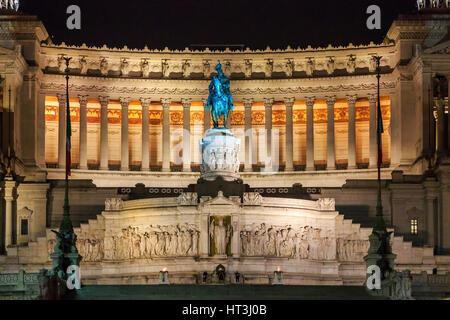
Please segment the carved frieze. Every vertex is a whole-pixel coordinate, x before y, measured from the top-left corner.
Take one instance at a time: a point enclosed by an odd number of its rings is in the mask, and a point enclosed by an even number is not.
[[[184,223],[186,224],[168,225],[151,225],[143,228],[130,226],[112,235],[105,238],[105,259],[114,260],[143,259],[148,258],[163,257],[186,256],[194,256],[198,255],[199,241],[199,230],[195,225]]]
[[[242,228],[240,233],[241,245],[241,255],[246,256],[283,257],[289,258],[319,260],[332,260],[336,258],[336,239],[328,232],[319,228],[315,228],[310,226],[304,226],[296,228],[289,226],[267,226],[264,222],[260,225],[248,225]]]

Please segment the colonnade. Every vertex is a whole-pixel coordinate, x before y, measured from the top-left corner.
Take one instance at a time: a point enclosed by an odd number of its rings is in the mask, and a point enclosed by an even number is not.
[[[326,101],[327,111],[327,160],[326,170],[336,170],[335,140],[335,119],[334,114],[337,97],[333,95],[323,97],[309,96],[302,97],[306,104],[306,171],[315,171],[314,154],[314,106],[319,99]],[[181,103],[183,110],[183,171],[187,172],[191,171],[190,112],[193,98],[184,98],[179,101],[168,98],[160,99],[162,110],[162,172],[170,172],[170,109],[173,102]],[[287,97],[281,100],[285,107],[286,118],[285,159],[285,171],[294,171],[294,145],[293,110],[296,97]],[[358,98],[357,94],[345,95],[348,107],[348,169],[357,169],[356,156],[356,103]],[[107,96],[99,96],[98,100],[100,104],[100,170],[109,170],[108,161],[108,106],[111,99]],[[88,95],[77,95],[80,107],[79,168],[84,170],[88,169],[87,145],[87,114]],[[130,170],[129,160],[128,111],[131,97],[119,97],[122,112],[121,123],[121,161],[120,170],[125,171]],[[150,171],[149,154],[149,109],[152,99],[148,97],[141,97],[140,101],[142,109],[142,152],[141,171]],[[368,95],[370,109],[369,132],[369,149],[370,153],[369,162],[369,167],[375,167],[377,162],[376,116],[377,100],[376,95]],[[265,113],[265,128],[266,132],[264,144],[266,148],[265,167],[271,170],[273,164],[271,160],[272,140],[272,114],[275,98],[263,98]],[[58,148],[58,167],[63,168],[65,164],[65,127],[66,97],[62,93],[57,95],[59,105]],[[251,137],[247,133],[241,147],[245,150],[244,172],[252,172]],[[252,128],[252,108],[255,100],[251,98],[242,99],[245,111],[245,132],[249,132]],[[210,112],[204,110],[204,131],[210,129]],[[391,108],[393,98],[391,95]]]

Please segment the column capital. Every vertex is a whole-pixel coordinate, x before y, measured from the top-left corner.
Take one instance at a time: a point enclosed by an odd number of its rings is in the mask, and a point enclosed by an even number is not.
[[[308,96],[310,97],[305,97],[305,100],[307,107],[313,107],[316,99],[315,96]]]
[[[151,102],[151,98],[140,98],[141,106],[144,107],[149,107],[149,106]]]
[[[356,103],[357,99],[358,98],[356,94],[352,95],[348,95],[346,96],[348,104],[354,105]]]
[[[130,98],[128,97],[120,97],[120,99],[119,97],[120,103],[123,109],[124,108],[125,108],[129,106]]]
[[[161,102],[162,106],[164,109],[168,109],[170,108],[171,100],[170,98],[161,98]]]
[[[376,104],[378,100],[378,98],[377,94],[368,94],[368,99],[370,104]]]
[[[327,106],[334,106],[334,105],[336,101],[336,96],[327,96],[325,97],[326,99]]]
[[[100,102],[101,107],[107,107],[109,103],[109,96],[100,96],[98,97]]]
[[[251,108],[253,105],[254,99],[252,98],[245,98],[243,99],[244,107],[247,108]]]
[[[274,98],[264,98],[263,101],[264,99],[264,104],[266,108],[271,107],[272,107],[272,106],[274,102]]]
[[[191,107],[192,99],[190,98],[182,98],[181,101],[182,106],[183,104],[183,108],[189,108]]]
[[[82,94],[78,95],[78,98],[80,106],[86,106],[88,102],[88,95],[80,95]]]
[[[285,106],[288,107],[292,108],[294,104],[295,100],[295,97],[285,97],[284,100]]]
[[[66,94],[62,93],[58,93],[56,94],[59,104],[65,104],[66,102]]]

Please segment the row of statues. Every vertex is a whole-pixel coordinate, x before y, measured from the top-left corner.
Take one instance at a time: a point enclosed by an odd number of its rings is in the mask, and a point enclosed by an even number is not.
[[[18,11],[20,5],[19,0],[0,0],[0,9],[8,9]]]
[[[429,8],[450,8],[450,0],[417,0],[417,5],[418,9]]]
[[[115,260],[134,259],[160,257],[183,256],[198,256],[199,232],[195,226],[187,224],[178,225],[160,226],[150,226],[143,229],[136,227],[130,227],[121,230],[121,232],[105,239],[105,258]]]
[[[241,256],[282,257],[297,259],[353,261],[361,261],[368,251],[369,247],[369,241],[352,236],[345,238],[337,238],[321,229],[307,226],[297,228],[274,226],[267,226],[263,223],[259,225],[248,225],[240,231],[241,249]],[[116,234],[102,238],[84,233],[78,234],[77,247],[84,262],[96,262],[104,260],[122,260],[161,257],[190,256],[199,256],[199,241],[200,233],[195,225],[182,224],[163,226],[150,226],[143,228],[129,226]],[[226,255],[233,231],[231,226],[222,218],[211,219],[209,230],[209,235],[214,242],[216,255]],[[48,254],[52,254],[56,239],[52,238],[48,240]]]
[[[336,244],[335,239],[329,236],[321,236],[321,229],[308,226],[301,227],[296,230],[289,226],[285,227],[281,227],[273,226],[267,227],[265,222],[258,226],[248,226],[240,233],[242,250],[241,253],[244,256],[258,256],[281,257],[318,260],[331,260],[335,259],[336,253]]]

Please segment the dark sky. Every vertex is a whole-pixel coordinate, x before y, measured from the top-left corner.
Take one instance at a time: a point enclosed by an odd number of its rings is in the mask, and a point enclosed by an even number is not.
[[[69,44],[107,45],[121,47],[126,44],[131,48],[142,48],[146,45],[151,48],[183,48],[192,44],[243,44],[252,48],[264,48],[268,45],[272,48],[283,48],[288,45],[304,47],[309,44],[313,46],[325,46],[330,43],[334,45],[359,44],[382,41],[385,34],[394,19],[401,13],[407,13],[415,10],[415,0],[277,0],[273,1],[237,0],[98,0],[21,0],[22,10],[27,13],[36,14],[41,18],[54,42],[59,43],[63,41]],[[82,13],[82,29],[78,31],[71,31],[66,28],[66,8],[72,4],[80,5]],[[381,6],[382,30],[367,30],[366,25],[367,16],[366,9],[371,3]]]

